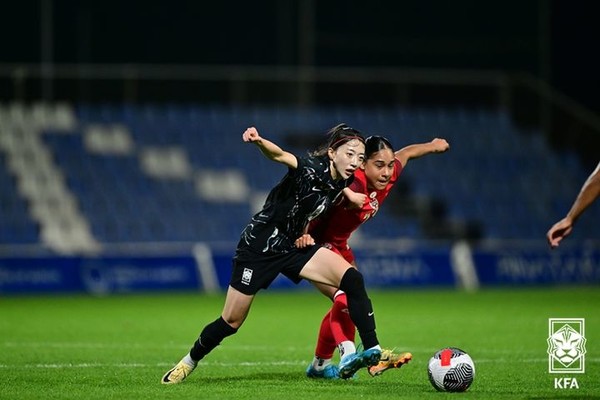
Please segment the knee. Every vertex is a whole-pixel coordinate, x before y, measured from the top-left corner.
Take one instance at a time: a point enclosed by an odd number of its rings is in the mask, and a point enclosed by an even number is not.
[[[350,295],[365,292],[365,287],[363,275],[359,271],[354,268],[349,268],[345,273],[341,281],[339,289],[343,290],[345,292]]]
[[[223,321],[233,329],[237,331],[242,325],[245,319],[234,316],[228,316],[222,315],[222,317]]]

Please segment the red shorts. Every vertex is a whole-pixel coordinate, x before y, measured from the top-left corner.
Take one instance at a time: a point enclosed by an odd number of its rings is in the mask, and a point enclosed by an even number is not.
[[[354,265],[355,258],[353,253],[350,247],[346,245],[344,248],[337,247],[329,243],[326,243],[322,245],[343,257],[346,261],[353,265]]]

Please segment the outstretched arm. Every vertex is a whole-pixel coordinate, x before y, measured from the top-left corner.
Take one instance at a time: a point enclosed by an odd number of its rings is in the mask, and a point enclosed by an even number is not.
[[[553,225],[547,233],[547,239],[552,249],[558,246],[562,240],[571,233],[575,223],[582,213],[593,203],[596,198],[600,197],[600,162],[597,167],[587,179],[583,185],[570,210],[565,217]]]
[[[417,158],[432,153],[439,153],[447,151],[449,148],[449,143],[444,139],[436,138],[429,142],[425,143],[415,144],[409,145],[395,152],[395,158],[399,160],[404,168],[410,159]]]
[[[242,137],[244,142],[254,143],[258,146],[260,150],[268,159],[284,164],[293,169],[297,168],[298,164],[296,156],[282,149],[274,143],[261,137],[255,127],[251,127],[246,129]]]

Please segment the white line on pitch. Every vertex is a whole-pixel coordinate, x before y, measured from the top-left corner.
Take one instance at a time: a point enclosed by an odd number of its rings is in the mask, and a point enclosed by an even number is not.
[[[172,363],[158,363],[154,364],[138,363],[52,363],[50,364],[0,364],[0,368],[13,368],[25,369],[29,368],[50,369],[87,368],[143,368],[166,367],[172,366]],[[199,364],[199,367],[206,366],[241,367],[274,366],[296,366],[305,365],[307,361],[288,361],[266,362],[249,362],[229,363],[213,361],[204,361]],[[516,359],[477,359],[474,363],[514,363]],[[547,363],[547,358],[518,359],[518,362],[527,363]],[[600,358],[592,358],[585,361],[595,363],[600,362]]]

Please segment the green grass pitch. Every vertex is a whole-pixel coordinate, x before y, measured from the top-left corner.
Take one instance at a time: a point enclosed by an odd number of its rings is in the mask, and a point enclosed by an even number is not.
[[[475,293],[435,289],[371,291],[382,346],[413,352],[414,360],[400,369],[389,371],[377,378],[372,378],[364,371],[359,371],[357,379],[346,381],[319,381],[306,379],[304,371],[313,354],[318,325],[330,303],[315,291],[283,292],[265,291],[258,294],[245,326],[208,356],[184,383],[167,386],[159,383],[162,374],[186,353],[202,327],[220,314],[224,296],[187,293],[106,296],[20,296],[0,298],[0,399],[308,399],[473,398],[600,398],[600,291],[598,287],[548,288],[488,289]],[[561,375],[549,374],[547,348],[548,318],[585,318],[586,340],[586,370],[584,374]],[[438,393],[429,384],[426,371],[427,361],[435,351],[446,346],[460,347],[472,356],[476,364],[476,378],[470,389],[462,394]],[[578,389],[554,389],[554,377],[577,378]]]

